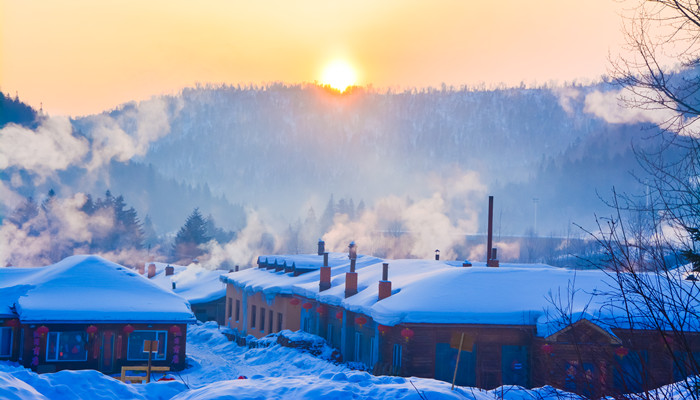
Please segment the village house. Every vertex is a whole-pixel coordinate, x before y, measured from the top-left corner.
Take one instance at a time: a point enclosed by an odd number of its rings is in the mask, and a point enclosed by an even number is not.
[[[225,298],[226,288],[219,278],[224,271],[207,269],[196,263],[186,266],[156,262],[147,262],[139,272],[163,289],[174,292],[188,301],[192,311],[197,319],[202,322],[215,321],[220,325],[225,325]]]
[[[487,263],[428,260],[384,260],[351,253],[326,253],[320,241],[318,255],[272,255],[258,257],[258,267],[224,275],[220,278],[227,283],[227,325],[240,337],[251,335],[259,337],[285,329],[302,330],[322,337],[341,352],[344,361],[351,361],[379,374],[427,377],[451,382],[455,376],[456,384],[491,389],[502,385],[541,386],[546,384],[590,396],[638,391],[679,380],[691,372],[664,354],[664,342],[657,331],[629,325],[629,320],[622,315],[619,300],[610,290],[615,287],[609,275],[597,270],[577,271],[536,264],[506,264],[493,259]],[[689,333],[694,345],[700,351],[697,333]]]
[[[195,319],[186,301],[172,292],[163,290],[132,270],[96,256],[72,256],[50,266],[33,268],[0,268],[0,359],[17,362],[38,372],[52,372],[65,369],[94,369],[107,373],[118,371],[121,366],[145,365],[149,355],[144,350],[144,340],[158,340],[157,350],[152,353],[153,365],[170,367],[176,370],[184,368],[185,362],[187,324],[193,323]]]

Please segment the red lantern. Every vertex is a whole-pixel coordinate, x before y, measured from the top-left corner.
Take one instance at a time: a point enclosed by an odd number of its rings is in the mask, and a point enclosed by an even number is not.
[[[367,319],[363,316],[359,316],[355,318],[355,324],[360,325],[360,327],[367,323]]]
[[[307,310],[311,310],[309,309],[313,308],[313,304],[309,302],[307,302],[303,304],[302,307],[303,308]]]
[[[42,336],[49,332],[49,328],[47,328],[47,327],[43,325],[36,329],[36,332]]]
[[[414,335],[414,331],[412,329],[408,328],[404,328],[401,332],[401,334],[405,339],[407,343]]]
[[[11,319],[6,322],[6,325],[13,328],[19,326],[19,320],[17,319]]]
[[[175,335],[179,335],[181,333],[181,329],[179,326],[175,325],[174,325],[170,327],[169,332]]]
[[[629,354],[629,349],[626,348],[622,346],[621,346],[615,349],[615,353],[618,357],[622,358]]]
[[[130,335],[134,330],[133,326],[130,325],[130,324],[126,324],[128,325],[124,326],[123,331],[125,333],[128,335]]]
[[[91,325],[86,328],[86,332],[92,336],[98,331],[98,329],[95,325]]]
[[[321,315],[325,315],[327,312],[327,307],[324,305],[320,305],[316,308],[316,312]]]
[[[389,332],[391,328],[390,326],[382,325],[378,325],[378,331],[383,335],[388,332]]]
[[[342,320],[343,318],[343,311],[338,311],[335,315],[336,319]]]
[[[300,299],[296,298],[293,298],[290,300],[290,304],[294,306],[299,305],[300,303]]]
[[[548,355],[552,353],[553,349],[551,345],[549,344],[545,344],[541,346],[541,349],[543,353],[548,354]]]

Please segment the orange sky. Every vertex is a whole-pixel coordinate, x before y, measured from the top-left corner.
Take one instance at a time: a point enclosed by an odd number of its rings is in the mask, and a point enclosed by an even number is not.
[[[468,0],[352,0],[249,1],[227,0],[182,1],[178,0],[99,1],[89,0],[45,1],[0,0],[0,90],[13,96],[17,91],[21,99],[52,114],[82,115],[109,109],[127,101],[144,99],[157,94],[169,94],[196,83],[260,84],[278,81],[293,83],[320,81],[325,64],[341,58],[355,67],[360,85],[399,88],[486,83],[487,87],[501,82],[511,85],[600,78],[608,69],[608,52],[616,53],[623,40],[621,35],[623,3],[612,0],[502,0],[495,2]]]

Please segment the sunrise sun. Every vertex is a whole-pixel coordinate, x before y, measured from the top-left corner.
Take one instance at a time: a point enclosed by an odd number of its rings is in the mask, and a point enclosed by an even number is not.
[[[327,85],[341,92],[342,93],[350,86],[356,85],[356,79],[357,79],[355,71],[351,65],[344,61],[340,60],[336,60],[326,66],[324,70],[321,82],[322,84]]]

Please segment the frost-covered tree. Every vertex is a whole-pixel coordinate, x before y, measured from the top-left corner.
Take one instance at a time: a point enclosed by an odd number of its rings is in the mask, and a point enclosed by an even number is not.
[[[198,208],[195,208],[191,214],[187,218],[185,224],[181,227],[176,236],[173,246],[173,252],[176,260],[190,261],[202,255],[203,251],[198,247],[202,244],[206,243],[211,239],[207,234],[206,222]]]

